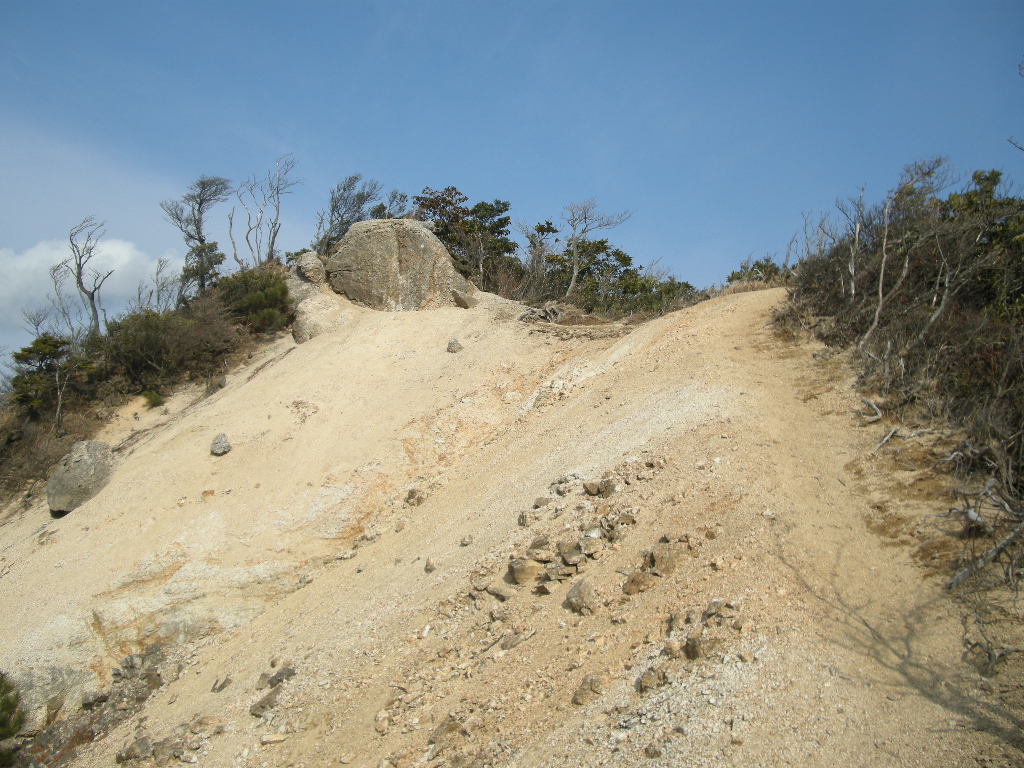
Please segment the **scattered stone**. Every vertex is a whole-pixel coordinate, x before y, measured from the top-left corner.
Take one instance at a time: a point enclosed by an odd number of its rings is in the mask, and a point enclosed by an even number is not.
[[[670,659],[680,659],[684,653],[683,644],[677,640],[668,640],[665,644],[662,653]]]
[[[604,548],[605,545],[603,539],[597,538],[591,538],[585,536],[577,544],[582,554],[592,557]]]
[[[233,681],[229,674],[222,679],[217,678],[214,683],[211,689],[211,692],[218,693],[222,691]]]
[[[458,353],[464,349],[463,345],[456,339],[451,339],[448,343],[446,348],[448,353]]]
[[[210,453],[215,456],[222,456],[231,451],[232,447],[225,433],[220,433],[213,438],[210,448]]]
[[[405,502],[408,506],[420,506],[426,499],[426,495],[420,488],[411,488],[406,495]]]
[[[384,736],[388,732],[390,725],[390,717],[387,710],[381,710],[375,715],[374,725],[376,732]]]
[[[638,679],[636,683],[636,689],[641,693],[645,692],[664,685],[668,683],[667,674],[663,666],[653,666],[646,670]]]
[[[604,687],[604,681],[601,676],[593,674],[588,674],[582,680],[572,697],[572,704],[579,706],[583,706],[595,700],[603,693]]]
[[[485,591],[499,600],[503,602],[510,599],[514,593],[509,589],[503,585],[495,582],[487,585]]]
[[[81,441],[73,444],[69,453],[62,458],[56,470],[47,483],[47,497],[51,515],[60,516],[79,507],[98,493],[109,481],[113,467],[113,456],[110,446],[100,441]]]
[[[462,538],[460,542],[460,546],[465,547],[470,546],[473,542],[473,538],[470,534]]]
[[[479,299],[466,292],[454,289],[452,291],[452,298],[456,305],[464,309],[471,309],[479,304]]]
[[[548,497],[537,497],[533,503],[533,509],[540,509],[552,503],[552,499]]]
[[[433,730],[428,738],[428,744],[438,744],[442,742],[452,735],[458,733],[460,725],[457,719],[450,714]]]
[[[260,742],[264,745],[270,745],[280,743],[286,740],[287,736],[284,734],[266,734],[261,737]]]
[[[656,544],[648,554],[646,558],[648,567],[653,573],[662,576],[668,576],[675,570],[678,562],[675,549],[670,544]]]
[[[168,738],[153,743],[153,760],[157,766],[166,766],[180,760],[185,753],[185,745],[182,740]]]
[[[435,561],[431,558],[427,558],[424,567],[424,571],[427,573],[431,573],[435,571],[437,567]]]
[[[518,517],[518,524],[522,527],[527,527],[537,521],[538,517],[536,513],[528,511],[522,511]]]
[[[695,660],[701,656],[703,651],[703,631],[699,629],[687,637],[684,647],[684,652],[687,658],[691,660]]]
[[[145,736],[141,736],[124,745],[126,746],[116,754],[115,759],[117,763],[122,763],[134,760],[140,760],[148,758],[152,756],[154,751],[153,745],[149,738]]]
[[[583,483],[584,491],[591,496],[598,496],[603,498],[607,498],[614,494],[618,489],[618,484],[614,478],[610,477],[595,481],[587,481]]]
[[[279,686],[274,687],[266,694],[250,707],[250,714],[254,717],[260,718],[268,711],[274,707],[282,689]]]
[[[568,565],[578,565],[584,559],[584,555],[578,543],[574,542],[562,541],[557,544],[558,553],[562,560]]]
[[[525,558],[518,558],[511,561],[509,565],[509,574],[513,582],[517,584],[526,584],[535,580],[541,576],[545,571],[544,566],[540,563],[534,560]]]
[[[627,579],[622,588],[623,592],[627,595],[635,595],[647,590],[654,586],[656,578],[648,572],[638,570],[632,572]]]
[[[564,603],[565,607],[581,615],[591,615],[599,608],[598,595],[592,585],[585,579],[581,579],[569,590]]]

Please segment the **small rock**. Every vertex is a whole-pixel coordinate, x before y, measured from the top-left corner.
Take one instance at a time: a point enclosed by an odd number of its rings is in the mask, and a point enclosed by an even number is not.
[[[437,567],[435,561],[431,558],[427,558],[424,567],[424,571],[427,573],[431,573],[435,571]]]
[[[580,579],[569,591],[566,597],[564,605],[569,609],[581,615],[591,615],[599,608],[598,595],[592,585],[585,579]]]
[[[572,702],[574,705],[581,706],[589,703],[595,700],[603,693],[604,681],[600,675],[589,674],[584,677],[579,686],[574,693],[572,697]]]
[[[385,710],[381,710],[375,715],[374,725],[375,729],[379,734],[383,735],[388,732],[390,724],[390,720],[388,712]]]
[[[153,745],[149,738],[145,736],[140,736],[132,741],[116,754],[115,758],[116,762],[121,763],[136,760],[146,759],[152,756],[154,751]]]
[[[651,742],[644,748],[644,753],[647,758],[654,759],[662,756],[662,751],[659,745],[655,742]]]
[[[463,345],[456,339],[452,339],[448,342],[446,350],[450,353],[457,353],[463,350]]]
[[[456,305],[464,309],[471,309],[479,304],[479,299],[465,292],[453,289],[451,294],[452,298]]]
[[[231,451],[232,447],[225,433],[220,433],[213,438],[210,448],[210,453],[215,456],[222,456]]]
[[[666,671],[663,666],[653,666],[645,671],[638,679],[636,683],[637,690],[642,693],[664,685],[668,682]]]
[[[665,643],[662,653],[671,659],[680,659],[684,652],[683,644],[676,640],[670,640]]]
[[[509,574],[514,583],[519,584],[525,584],[533,581],[540,577],[544,572],[544,566],[540,563],[534,560],[525,558],[518,558],[511,561],[509,565]]]
[[[473,538],[470,534],[462,538],[460,542],[460,546],[465,547],[470,546],[473,542]]]
[[[267,734],[262,736],[261,737],[260,742],[264,745],[268,745],[280,743],[286,740],[287,736],[284,734]]]
[[[554,501],[548,497],[539,497],[534,500],[533,507],[535,509],[539,509],[545,507]]]
[[[496,582],[487,585],[485,591],[499,600],[504,602],[512,597],[514,593],[502,584]]]
[[[675,569],[678,562],[675,550],[670,544],[656,544],[647,556],[648,566],[651,571],[661,576],[669,576]]]
[[[411,488],[406,495],[405,502],[408,506],[418,506],[426,500],[426,495],[420,488]]]
[[[273,688],[250,707],[250,714],[254,717],[260,718],[275,705],[282,688],[278,686]]]
[[[460,728],[458,720],[449,715],[433,730],[428,738],[428,744],[437,744],[441,743],[448,737],[458,732]]]
[[[645,571],[633,571],[627,579],[622,588],[623,592],[627,595],[634,595],[643,592],[655,585],[655,577]]]
[[[697,659],[702,655],[703,647],[703,641],[702,632],[698,630],[686,638],[684,649],[685,654],[688,659],[693,660]]]

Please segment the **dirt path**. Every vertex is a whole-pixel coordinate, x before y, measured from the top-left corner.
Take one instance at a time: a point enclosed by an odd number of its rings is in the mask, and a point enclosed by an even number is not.
[[[301,562],[300,584],[286,568],[243,586],[272,596],[261,609],[223,623],[226,630],[199,640],[173,680],[153,694],[141,713],[77,754],[75,766],[113,765],[115,752],[141,734],[182,745],[179,752],[205,766],[553,766],[692,765],[1000,766],[1022,764],[1020,716],[1001,706],[991,684],[963,662],[959,612],[919,562],[921,542],[940,535],[931,516],[945,509],[941,482],[914,471],[893,474],[891,456],[870,453],[887,429],[859,426],[851,377],[841,363],[773,336],[769,314],[781,291],[727,296],[650,323],[621,338],[562,339],[531,331],[494,305],[489,316],[365,316],[347,339],[316,339],[253,379],[251,392],[231,391],[154,436],[151,449],[170,451],[216,422],[246,433],[237,463],[220,465],[210,487],[234,489],[216,517],[193,516],[222,570]],[[201,550],[171,519],[153,523],[167,540],[182,539],[178,560],[151,559],[147,573],[194,568]],[[507,574],[511,556],[560,567],[560,581],[511,584]],[[258,678],[286,667],[296,671],[258,718],[249,709],[268,692]],[[417,350],[441,348],[455,321],[467,349],[457,357],[425,358]],[[200,494],[208,481],[194,477],[187,491],[168,482],[159,499],[172,514],[178,498]],[[249,414],[255,401],[298,412],[286,429],[274,406],[260,430]],[[325,380],[332,360],[364,372],[361,385]],[[565,606],[582,582],[593,588],[580,613]],[[214,591],[207,607],[215,614],[225,594],[248,606],[237,592]],[[110,499],[103,508],[113,521],[132,515]],[[592,496],[581,480],[608,482]]]

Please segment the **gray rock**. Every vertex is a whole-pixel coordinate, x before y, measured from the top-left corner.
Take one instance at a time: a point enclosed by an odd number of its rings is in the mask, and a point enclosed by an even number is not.
[[[51,514],[58,515],[72,511],[86,502],[98,493],[109,481],[113,467],[113,455],[109,445],[99,441],[80,441],[73,445],[70,452],[62,459],[47,485],[47,496]]]
[[[326,281],[326,273],[323,262],[320,259],[313,251],[306,251],[298,256],[295,260],[295,268],[298,274],[307,281],[316,285],[323,285]]]
[[[463,350],[463,346],[457,339],[453,339],[448,342],[447,347],[447,352],[452,353],[457,353]]]
[[[452,290],[469,291],[469,283],[457,273],[450,256],[440,240],[419,222],[406,219],[362,221],[354,224],[338,244],[334,246],[328,256],[326,270],[330,287],[352,300],[378,310],[393,311],[409,311],[448,306],[454,303]]]
[[[656,580],[653,575],[645,571],[638,570],[632,572],[627,579],[622,588],[624,594],[632,596],[638,594],[647,590],[654,586]]]
[[[149,738],[145,736],[140,736],[132,741],[116,754],[116,762],[120,763],[149,758],[153,755],[154,751],[153,745]]]
[[[668,680],[666,670],[661,666],[653,666],[645,671],[636,682],[636,689],[641,693],[648,691],[667,684]]]
[[[220,433],[212,440],[210,448],[211,454],[215,456],[222,456],[231,451],[232,447],[225,433]]]
[[[604,683],[602,676],[591,674],[585,676],[572,696],[572,702],[574,705],[581,706],[589,703],[597,699],[603,693]]]
[[[582,615],[592,615],[599,607],[598,595],[592,585],[585,579],[581,579],[569,590],[564,603],[565,607],[573,611]]]
[[[455,304],[460,307],[466,309],[471,309],[479,304],[479,299],[476,297],[466,292],[454,289],[452,291],[452,298]]]
[[[542,564],[531,559],[523,558],[518,558],[511,561],[509,565],[509,575],[512,581],[517,584],[526,584],[535,580],[541,576],[545,571]]]

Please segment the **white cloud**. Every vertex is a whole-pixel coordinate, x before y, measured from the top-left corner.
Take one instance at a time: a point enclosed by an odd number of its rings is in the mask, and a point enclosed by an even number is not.
[[[49,276],[49,267],[65,258],[69,252],[67,241],[44,240],[19,253],[10,248],[0,248],[0,345],[9,351],[19,348],[30,340],[30,335],[24,326],[23,311],[47,306],[53,289]],[[158,259],[143,252],[132,242],[114,238],[101,240],[91,265],[104,272],[115,270],[101,288],[101,300],[110,317],[116,316],[136,294],[137,286],[152,276]],[[162,255],[171,261],[171,269],[177,272],[181,267],[181,259],[170,252]]]

